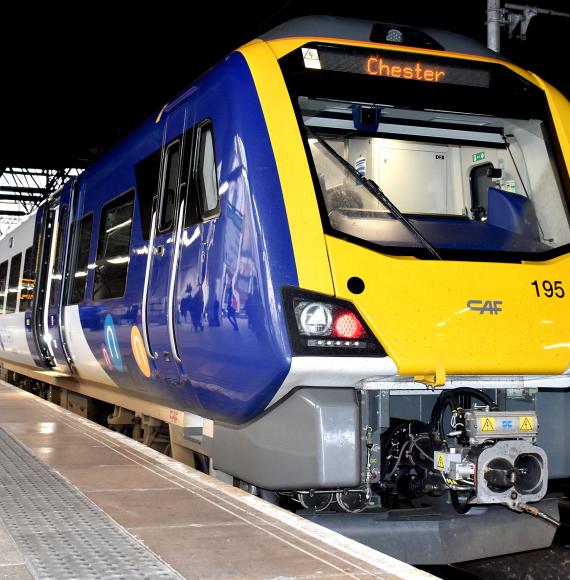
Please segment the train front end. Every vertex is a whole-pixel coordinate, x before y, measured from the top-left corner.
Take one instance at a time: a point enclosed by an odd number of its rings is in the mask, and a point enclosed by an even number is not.
[[[245,48],[274,148],[295,255],[300,287],[282,289],[292,354],[291,373],[268,407],[273,423],[263,430],[263,418],[250,427],[248,438],[263,438],[256,455],[259,466],[271,461],[264,448],[276,454],[274,468],[263,473],[250,465],[243,479],[292,497],[305,508],[309,517],[414,563],[442,563],[543,547],[551,543],[558,514],[556,501],[545,498],[549,477],[570,476],[570,461],[560,449],[560,441],[569,435],[567,421],[553,423],[566,395],[554,391],[570,386],[569,249],[568,177],[570,105],[563,96],[539,78],[468,44],[462,51],[460,37],[352,20],[341,39],[333,30],[313,38],[281,30]],[[340,512],[363,512],[358,524],[345,522]],[[300,418],[293,433],[280,416]],[[318,468],[304,466],[309,455]],[[465,516],[473,507],[481,518]]]

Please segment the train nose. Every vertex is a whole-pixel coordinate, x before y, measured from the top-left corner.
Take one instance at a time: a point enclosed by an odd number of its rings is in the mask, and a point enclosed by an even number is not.
[[[409,257],[389,256],[337,238],[327,237],[327,243],[336,296],[352,302],[376,337],[397,365],[400,374],[413,375],[522,375],[563,374],[570,364],[569,314],[562,297],[537,295],[536,286],[542,280],[556,280],[560,288],[564,287],[570,259],[565,257],[538,264],[517,264],[424,260]],[[362,280],[360,286],[354,288],[354,278]]]

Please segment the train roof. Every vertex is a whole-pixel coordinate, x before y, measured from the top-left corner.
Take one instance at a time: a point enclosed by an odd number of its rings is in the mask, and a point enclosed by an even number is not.
[[[318,37],[357,41],[375,42],[434,49],[504,60],[504,58],[477,41],[468,37],[448,31],[428,28],[420,28],[361,19],[320,15],[295,18],[286,22],[259,36],[264,41],[295,37]],[[391,31],[397,31],[392,33],[392,38],[400,38],[400,42],[392,40],[386,35]]]

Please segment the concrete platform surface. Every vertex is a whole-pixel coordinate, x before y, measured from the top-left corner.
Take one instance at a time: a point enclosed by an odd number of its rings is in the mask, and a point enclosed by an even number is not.
[[[67,508],[74,511],[81,504],[99,508],[127,535],[158,558],[168,572],[140,577],[229,578],[291,578],[314,579],[352,578],[413,579],[434,578],[428,574],[310,522],[173,460],[135,441],[100,426],[26,392],[0,381],[0,425],[25,453],[29,452],[47,465],[53,482],[63,477],[78,496]],[[0,522],[0,578],[45,578],[53,576],[34,565],[34,546],[50,542],[48,526],[38,526],[26,534],[26,543],[19,542],[17,522]],[[6,473],[5,459],[0,465],[0,496],[5,495],[7,482],[16,477]],[[127,577],[119,572],[98,578],[118,578]],[[60,506],[55,516],[65,518],[65,509]],[[41,514],[26,513],[26,519],[32,521]]]

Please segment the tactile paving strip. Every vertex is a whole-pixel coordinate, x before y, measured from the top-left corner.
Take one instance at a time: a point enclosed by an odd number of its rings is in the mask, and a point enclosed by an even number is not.
[[[30,452],[25,446],[13,439],[7,431],[0,427],[0,517],[19,548],[35,578],[64,580],[69,579],[181,579],[178,575],[80,492]]]

